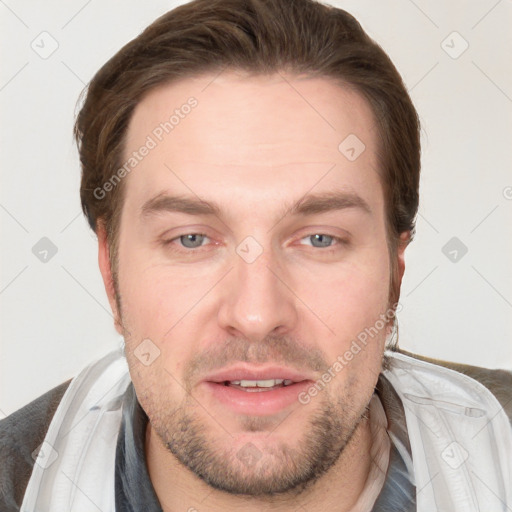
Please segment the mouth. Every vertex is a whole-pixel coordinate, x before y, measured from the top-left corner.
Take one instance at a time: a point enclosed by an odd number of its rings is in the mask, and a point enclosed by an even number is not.
[[[243,365],[226,369],[203,380],[200,386],[208,395],[214,406],[230,410],[239,414],[259,416],[269,415],[278,413],[291,406],[298,403],[298,395],[313,384],[313,376],[287,368],[277,367],[256,368],[248,365]]]

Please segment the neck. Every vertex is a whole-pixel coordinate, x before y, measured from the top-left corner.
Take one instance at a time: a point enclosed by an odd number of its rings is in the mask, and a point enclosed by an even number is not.
[[[248,512],[254,511],[263,512],[282,512],[295,511],[303,507],[310,512],[333,510],[341,512],[349,511],[358,499],[366,483],[371,467],[372,438],[369,419],[363,417],[335,464],[311,486],[298,495],[282,495],[263,498],[237,495],[233,495],[214,489],[177,461],[173,454],[168,451],[149,423],[146,434],[146,455],[149,474],[156,493],[164,512],[180,510],[201,511],[206,509],[212,512],[234,510]]]

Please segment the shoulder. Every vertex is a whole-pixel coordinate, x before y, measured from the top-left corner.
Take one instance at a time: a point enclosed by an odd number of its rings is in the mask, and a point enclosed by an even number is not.
[[[34,463],[33,452],[40,446],[43,441],[53,416],[70,382],[68,381],[49,391],[17,411],[0,421],[0,509],[4,512],[17,511],[21,505],[26,487],[31,474]]]
[[[492,369],[430,358],[411,353],[401,349],[395,351],[417,359],[448,368],[468,376],[479,382],[492,392],[503,408],[512,424],[512,371],[500,369]]]

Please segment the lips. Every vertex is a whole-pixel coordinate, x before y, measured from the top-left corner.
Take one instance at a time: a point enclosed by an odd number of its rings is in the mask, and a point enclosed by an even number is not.
[[[287,367],[277,366],[256,367],[248,365],[238,365],[230,367],[204,377],[204,381],[218,383],[229,383],[247,381],[252,381],[261,382],[273,380],[286,381],[291,381],[291,383],[296,383],[314,379],[313,375],[298,371]],[[264,383],[261,387],[265,387]]]
[[[312,384],[314,376],[308,373],[281,366],[256,367],[248,364],[239,364],[209,375],[200,382],[199,387],[200,392],[204,392],[212,400],[215,407],[226,408],[238,414],[261,416],[275,414],[293,405],[298,403],[298,395]]]

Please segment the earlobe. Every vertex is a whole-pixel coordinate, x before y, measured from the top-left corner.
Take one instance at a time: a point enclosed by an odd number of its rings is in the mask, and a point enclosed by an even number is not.
[[[107,238],[106,230],[103,223],[99,222],[96,231],[98,239],[98,262],[104,285],[114,318],[115,328],[122,335],[123,333],[118,310],[117,311],[116,293],[111,268],[109,244]]]

